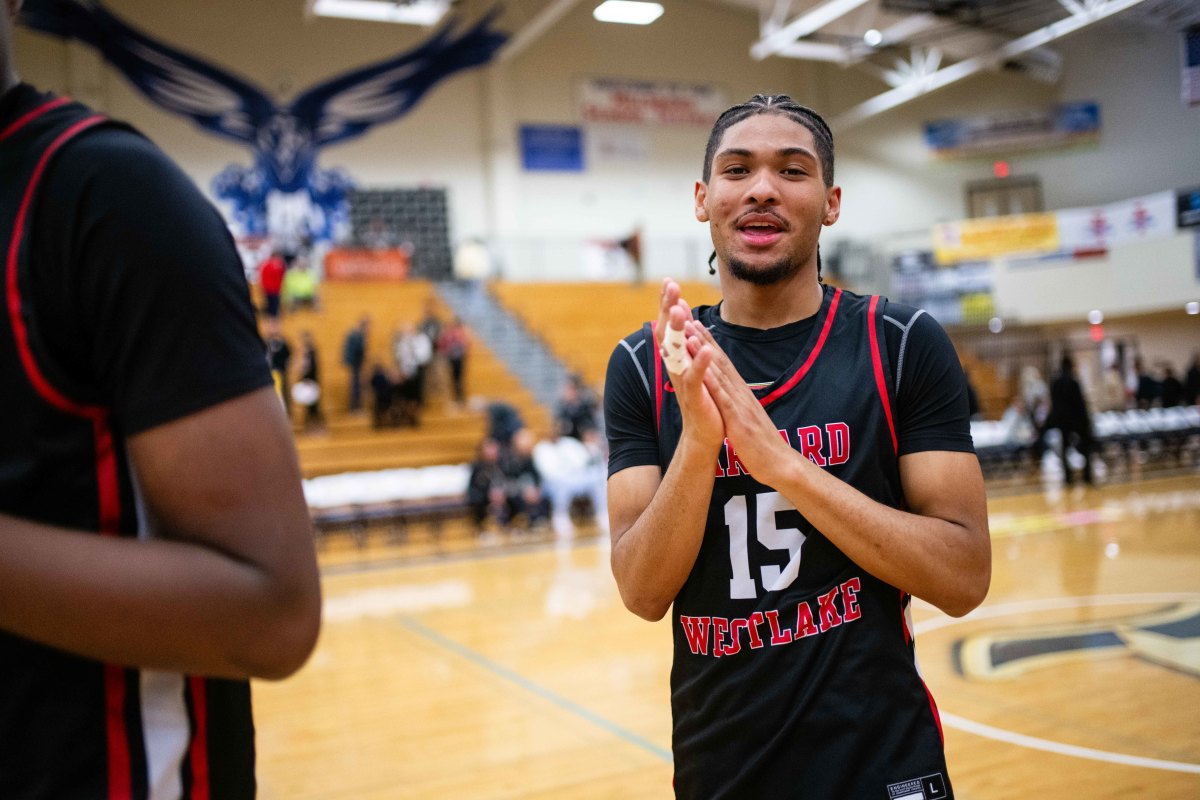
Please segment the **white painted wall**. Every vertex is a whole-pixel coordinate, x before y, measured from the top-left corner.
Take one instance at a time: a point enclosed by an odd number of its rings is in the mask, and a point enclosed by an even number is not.
[[[999,259],[994,262],[994,298],[997,311],[1003,318],[1024,322],[1052,322],[1084,319],[1090,310],[1099,309],[1109,316],[1141,314],[1169,307],[1182,313],[1186,300],[1200,299],[1200,268],[1195,257],[1196,237],[1191,230],[1173,236],[1134,243],[1115,245],[1105,256],[1075,260],[1033,262],[1013,262]]]

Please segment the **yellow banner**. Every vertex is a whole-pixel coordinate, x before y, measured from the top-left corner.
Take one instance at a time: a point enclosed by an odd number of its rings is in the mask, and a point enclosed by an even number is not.
[[[1060,246],[1057,216],[1051,213],[1039,213],[967,220],[935,225],[932,238],[936,260],[942,265],[1012,254],[1056,252]]]

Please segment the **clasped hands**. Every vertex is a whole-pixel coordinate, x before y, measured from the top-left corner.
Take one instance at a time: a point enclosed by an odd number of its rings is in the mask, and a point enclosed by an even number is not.
[[[741,462],[760,483],[775,486],[775,476],[795,452],[781,436],[758,399],[706,327],[692,318],[691,307],[682,299],[680,286],[668,277],[663,283],[656,333],[657,344],[667,367],[683,419],[682,441],[690,439],[695,445],[716,455],[727,438]],[[682,347],[687,357],[671,357]]]

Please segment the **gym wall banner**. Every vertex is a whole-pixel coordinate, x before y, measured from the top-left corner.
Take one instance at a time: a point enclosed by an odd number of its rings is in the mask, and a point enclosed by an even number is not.
[[[324,278],[328,281],[344,282],[373,281],[402,281],[407,279],[410,269],[410,255],[404,248],[386,248],[382,249],[362,248],[334,248],[326,255],[324,263]]]
[[[1176,229],[1176,193],[1169,190],[1088,208],[1061,209],[1057,212],[1062,248],[1067,252],[1080,251],[1106,250],[1114,245],[1163,237],[1172,234]]]
[[[661,81],[653,81],[598,77],[584,80],[578,88],[578,103],[581,116],[586,122],[658,126],[659,125],[711,126],[727,106],[724,94],[714,86]]]
[[[1176,197],[1177,219],[1177,224],[1179,228],[1200,226],[1200,185],[1179,190]]]
[[[1182,100],[1184,104],[1190,107],[1200,106],[1200,26],[1194,26],[1181,33],[1182,49],[1182,69],[1181,84]]]
[[[583,172],[584,168],[583,134],[578,126],[550,125],[520,125],[519,138],[522,157],[522,167],[527,171]]]
[[[1003,111],[983,116],[935,120],[925,123],[924,136],[927,145],[938,158],[968,156],[1000,151],[1007,152],[1016,149],[1036,149],[1095,141],[1099,137],[1101,122],[1099,103],[1092,101],[1080,101],[1039,108]]]
[[[935,257],[939,264],[951,264],[1013,254],[1033,254],[1057,251],[1060,246],[1059,231],[1056,215],[1052,213],[1037,213],[965,220],[935,225],[932,234]]]

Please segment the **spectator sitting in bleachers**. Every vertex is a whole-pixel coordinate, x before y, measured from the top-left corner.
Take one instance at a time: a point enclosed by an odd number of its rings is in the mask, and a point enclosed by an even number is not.
[[[499,401],[494,401],[487,404],[486,409],[488,421],[487,436],[496,440],[504,448],[509,447],[515,434],[526,426],[518,410],[510,404]]]
[[[550,511],[549,499],[543,494],[541,477],[534,464],[533,453],[535,438],[534,433],[525,427],[513,434],[511,446],[501,455],[501,465],[506,479],[507,515],[499,521],[504,525],[509,525],[516,517],[523,517],[530,530],[536,530],[547,523]]]
[[[475,459],[472,464],[466,492],[468,505],[477,533],[483,532],[489,519],[499,522],[507,519],[506,477],[500,465],[501,447],[495,439],[485,438],[478,445]]]
[[[566,538],[573,536],[575,529],[570,513],[573,502],[581,497],[588,500],[597,525],[602,534],[608,535],[607,496],[607,460],[603,438],[594,427],[584,432],[582,441],[571,436],[561,434],[557,439],[540,441],[533,449],[533,461],[543,481],[543,488],[551,503],[551,525],[557,537]]]
[[[563,436],[570,436],[581,441],[585,432],[598,429],[597,412],[597,403],[593,395],[584,382],[581,376],[573,375],[563,387],[561,396],[555,412],[555,422],[558,433]]]
[[[376,429],[397,424],[394,396],[396,391],[395,382],[391,374],[383,364],[377,361],[373,365],[369,383],[373,395],[372,416],[372,426]]]

